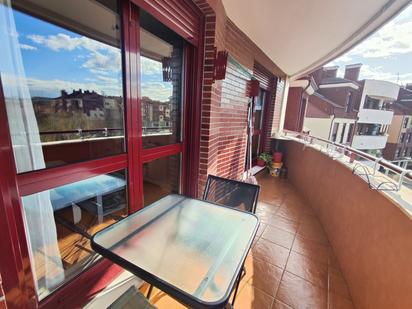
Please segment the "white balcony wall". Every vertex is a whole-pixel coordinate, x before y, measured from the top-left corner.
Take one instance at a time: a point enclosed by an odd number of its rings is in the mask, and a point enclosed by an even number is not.
[[[309,131],[310,135],[326,139],[329,139],[329,135],[332,122],[332,117],[328,118],[317,118],[305,117],[303,126],[305,131]]]
[[[398,96],[399,90],[399,85],[391,82],[379,80],[374,80],[366,79],[364,83],[363,91],[361,101],[362,102],[361,107],[362,108],[365,101],[365,97],[368,96],[375,98],[390,100],[396,100]]]
[[[387,125],[391,124],[392,120],[394,114],[393,111],[378,110],[370,109],[361,109],[358,114],[358,123],[374,124],[378,124]]]
[[[358,149],[365,150],[363,149],[372,150],[381,149],[385,148],[385,147],[388,137],[387,135],[374,136],[370,135],[354,135],[352,143],[352,147]]]

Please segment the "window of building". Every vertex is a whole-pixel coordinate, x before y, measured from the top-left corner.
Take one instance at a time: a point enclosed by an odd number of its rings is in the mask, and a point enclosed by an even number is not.
[[[340,139],[340,143],[343,143],[346,129],[346,125],[348,124],[344,123],[342,129]]]
[[[405,133],[401,133],[400,138],[400,143],[404,143],[406,134]]]
[[[380,100],[378,99],[373,98],[369,96],[366,96],[365,99],[364,108],[367,109],[376,109],[374,110],[380,109]]]
[[[404,148],[403,152],[403,156],[406,157],[408,153],[408,148],[406,148],[408,147]]]
[[[331,135],[331,140],[334,142],[336,142],[337,138],[337,135],[339,127],[339,123],[334,123]]]
[[[397,158],[400,157],[401,153],[401,148],[398,148],[395,153],[395,157]]]
[[[404,119],[403,128],[407,128],[408,127],[409,119],[410,118],[406,117]]]
[[[412,133],[408,133],[407,136],[407,143],[410,143],[412,139]]]
[[[349,143],[352,137],[354,128],[354,124],[352,123],[353,124],[349,124],[348,132],[346,142]]]

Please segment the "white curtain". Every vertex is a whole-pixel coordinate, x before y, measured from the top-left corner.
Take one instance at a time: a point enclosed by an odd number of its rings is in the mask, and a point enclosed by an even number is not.
[[[31,98],[25,75],[13,13],[9,0],[0,0],[0,71],[6,105],[14,155],[18,173],[40,169],[45,167],[39,132]],[[26,230],[30,249],[32,267],[35,275],[37,291],[45,289],[50,290],[64,280],[64,272],[57,242],[57,233],[54,218],[53,209],[48,192],[42,192],[23,198]]]

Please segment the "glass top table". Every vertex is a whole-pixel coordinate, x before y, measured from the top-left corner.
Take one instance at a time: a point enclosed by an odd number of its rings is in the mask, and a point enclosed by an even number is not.
[[[165,197],[136,213],[95,234],[92,239],[92,249],[151,284],[157,287],[186,305],[197,308],[219,308],[224,306],[228,301],[251,245],[259,224],[257,217],[253,214],[204,201],[185,197],[180,195],[173,194]]]

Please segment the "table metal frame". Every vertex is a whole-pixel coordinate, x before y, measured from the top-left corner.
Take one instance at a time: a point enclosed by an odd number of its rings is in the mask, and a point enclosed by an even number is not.
[[[112,226],[107,227],[93,235],[91,242],[92,249],[106,258],[137,276],[143,280],[163,291],[185,305],[195,308],[204,309],[224,308],[228,302],[233,291],[235,288],[235,293],[232,301],[232,305],[234,303],[239,286],[240,281],[242,277],[242,272],[245,260],[250,250],[259,225],[259,221],[256,215],[249,212],[243,211],[215,203],[199,199],[189,198],[192,199],[211,204],[215,206],[227,208],[233,211],[238,211],[257,218],[257,223],[253,231],[243,254],[237,266],[224,297],[220,300],[216,302],[205,302],[196,298],[192,295],[165,281],[153,274],[126,260],[109,250],[96,243],[94,239],[96,235],[103,232]],[[156,206],[153,204],[129,216],[138,216],[140,212],[145,211],[146,208]],[[123,219],[113,224],[122,224]]]

